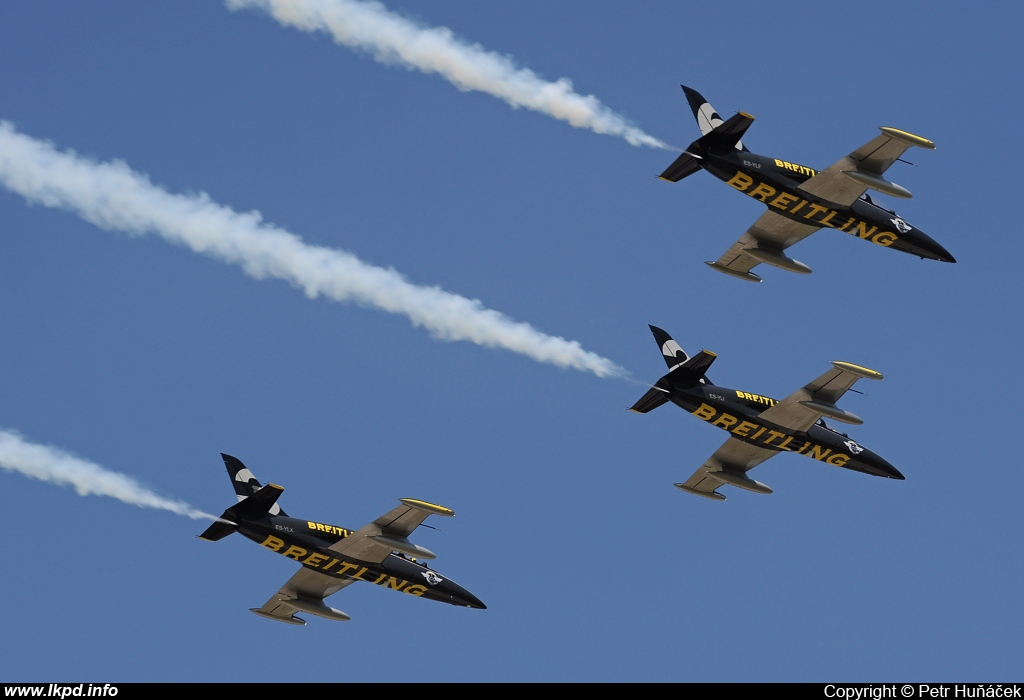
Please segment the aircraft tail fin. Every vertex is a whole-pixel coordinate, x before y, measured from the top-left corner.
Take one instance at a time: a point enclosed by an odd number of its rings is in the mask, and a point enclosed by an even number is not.
[[[725,123],[711,104],[698,92],[686,86],[681,86],[689,104],[703,136],[707,136],[718,129],[717,128]],[[735,148],[742,151],[749,151],[736,137]]]
[[[697,143],[707,146],[709,150],[722,152],[736,148],[744,151],[740,140],[754,120],[754,116],[740,112],[716,127],[712,131],[698,139]]]
[[[678,343],[663,329],[650,325],[648,325],[661,351],[669,372],[663,379],[670,381],[687,379],[693,381],[705,377],[706,371],[718,356],[714,353],[704,349],[692,357],[688,356]]]
[[[232,483],[239,503],[255,495],[264,488],[247,467],[239,460],[233,456],[222,453],[222,457]],[[273,515],[287,515],[275,501],[268,512]]]
[[[224,457],[224,465],[227,469],[227,475],[234,489],[234,495],[238,496],[240,502],[256,494],[263,486],[248,468],[238,458],[221,452],[220,456]],[[288,516],[277,503],[270,510],[270,515],[277,515]]]
[[[666,332],[662,329],[649,324],[649,327],[661,351],[669,370],[671,371],[680,366],[690,358],[677,342]]]
[[[669,334],[660,328],[648,325],[661,351],[669,371],[629,409],[634,412],[647,413],[670,401],[671,387],[678,384],[690,384],[702,380],[711,383],[706,377],[706,371],[718,356],[714,353],[704,349],[690,358]]]
[[[252,496],[241,501],[230,509],[228,513],[243,515],[250,518],[257,518],[269,514],[276,514],[280,512],[277,500],[284,489],[280,486],[275,484],[267,484]]]
[[[728,151],[734,148],[747,153],[747,148],[742,144],[741,139],[753,121],[754,117],[741,112],[726,120],[722,120],[720,116],[701,94],[685,86],[682,87],[702,134],[698,142],[715,151]],[[658,177],[663,180],[677,182],[701,169],[700,156],[686,150]]]

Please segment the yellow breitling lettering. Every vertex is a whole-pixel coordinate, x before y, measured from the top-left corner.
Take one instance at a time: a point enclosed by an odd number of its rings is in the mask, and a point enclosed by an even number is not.
[[[732,426],[739,422],[737,418],[727,413],[723,412],[716,420],[712,422],[712,425],[721,427],[727,431]]]
[[[757,426],[756,424],[746,421],[742,421],[736,427],[732,429],[733,434],[742,437],[749,437],[749,431]]]
[[[769,437],[763,441],[766,445],[770,444],[776,437],[781,438],[785,437],[785,434],[778,432],[774,430],[769,430]]]
[[[763,183],[759,183],[755,189],[747,194],[751,197],[757,199],[765,203],[767,203],[768,198],[776,194],[777,190]]]
[[[836,453],[831,456],[827,459],[825,461],[830,464],[841,467],[846,465],[849,460],[849,456],[841,453]]]
[[[702,403],[700,407],[692,413],[703,420],[708,420],[716,415],[716,408],[709,405]]]
[[[805,175],[814,176],[817,172],[808,167],[797,164],[779,160],[780,159],[775,159],[775,164],[777,167],[787,169]]]
[[[419,597],[423,595],[427,590],[426,586],[419,584],[416,584],[408,586],[403,591],[407,593]]]
[[[260,545],[266,547],[274,551],[279,551],[285,545],[284,541],[274,536],[268,535],[266,539]]]
[[[307,554],[307,550],[298,546],[292,545],[284,553],[283,551],[283,556],[295,559],[297,561],[302,557]]]
[[[318,567],[321,563],[329,558],[330,556],[319,553],[313,553],[302,562],[304,565],[314,567],[314,568]]]
[[[358,568],[358,565],[351,562],[343,562],[336,573],[343,575],[352,569]]]
[[[787,446],[793,441],[793,436],[787,436],[785,440],[780,444],[778,446],[779,449],[789,451],[794,451]]]
[[[859,220],[855,230],[851,230],[851,234],[864,239],[868,238],[877,231],[877,226],[872,226],[870,230],[867,229],[868,223]]]
[[[382,585],[387,588],[400,591],[406,586],[409,582],[405,580],[400,580],[394,577],[388,577],[386,581]]]
[[[882,246],[889,247],[896,240],[896,236],[889,232],[883,231],[874,236],[871,241]]]
[[[799,199],[797,196],[786,192],[781,192],[775,199],[770,202],[770,205],[779,209],[784,210],[793,202]]]
[[[809,219],[815,216],[819,213],[827,210],[827,207],[826,207],[813,203],[810,204],[811,209],[808,213],[804,215],[804,219]]]
[[[810,452],[808,453],[810,457],[817,460],[826,461],[826,458],[832,453],[832,449],[815,444]]]
[[[307,521],[307,525],[309,529],[331,535],[346,537],[350,534],[346,529],[335,526],[326,524],[318,523],[311,521]]]
[[[372,582],[372,583],[380,585],[387,575],[385,573],[381,573],[376,580]]]
[[[755,181],[751,177],[741,172],[737,172],[735,176],[725,183],[741,191],[745,191]]]

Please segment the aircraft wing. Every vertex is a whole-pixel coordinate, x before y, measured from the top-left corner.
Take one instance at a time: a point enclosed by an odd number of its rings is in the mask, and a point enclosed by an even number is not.
[[[769,210],[762,214],[737,242],[732,245],[717,261],[708,264],[722,272],[753,281],[760,281],[760,277],[750,272],[753,267],[763,262],[768,262],[795,272],[807,273],[811,271],[803,264],[785,257],[781,251],[802,240],[821,227],[797,222]]]
[[[731,436],[687,481],[676,486],[684,491],[716,500],[722,500],[726,498],[715,490],[722,484],[729,484],[763,493],[772,493],[770,489],[759,483],[743,476],[745,472],[755,467],[774,455],[780,454],[778,451],[749,444]],[[728,479],[717,478],[716,474],[721,474],[727,472]]]
[[[348,616],[343,612],[330,608],[323,604],[323,599],[356,582],[357,579],[343,579],[334,577],[304,567],[294,574],[262,607],[251,610],[262,616],[293,624],[305,624],[302,619],[294,616],[295,611],[304,611],[313,614],[340,620],[349,620]]]
[[[867,181],[871,181],[878,190],[894,196],[906,198],[912,196],[904,188],[881,179],[881,175],[912,145],[934,150],[934,143],[927,139],[890,127],[882,127],[882,135],[878,136],[800,185],[801,189],[816,197],[843,206],[850,206],[868,190]],[[846,174],[851,172],[860,174],[853,177]]]
[[[835,403],[859,378],[882,379],[882,375],[876,371],[849,363],[834,361],[833,368],[784,399],[761,413],[759,417],[781,427],[795,431],[806,431],[824,415],[842,422],[857,424],[864,422],[855,415],[837,407]]]
[[[454,515],[453,511],[447,508],[415,499],[400,499],[402,504],[328,548],[346,557],[379,564],[393,551],[398,551],[424,559],[434,559],[434,554],[428,550],[408,542],[407,537],[431,514],[450,516]]]

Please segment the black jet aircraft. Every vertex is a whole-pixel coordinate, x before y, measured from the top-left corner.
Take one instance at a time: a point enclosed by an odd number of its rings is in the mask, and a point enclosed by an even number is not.
[[[903,475],[888,462],[842,433],[827,427],[822,416],[846,423],[862,424],[859,417],[834,404],[859,378],[883,379],[879,372],[846,362],[832,361],[833,368],[780,402],[767,396],[716,386],[704,374],[717,355],[705,350],[690,358],[663,329],[649,326],[670,370],[629,410],[646,413],[670,401],[701,419],[728,432],[730,437],[686,482],[674,484],[682,491],[715,500],[726,500],[716,489],[724,484],[763,494],[773,493],[769,487],[748,477],[746,472],[781,452],[793,452],[828,464],[882,477],[903,480]]]
[[[765,204],[768,209],[718,260],[705,263],[720,272],[758,283],[762,279],[749,270],[763,262],[795,273],[811,273],[810,267],[785,255],[783,251],[825,226],[883,246],[926,258],[952,263],[956,261],[946,249],[897,214],[874,203],[865,191],[869,188],[895,197],[909,198],[913,195],[903,187],[881,176],[911,146],[934,150],[931,140],[891,127],[880,127],[882,134],[820,172],[792,162],[753,154],[740,141],[755,118],[741,111],[725,122],[698,92],[682,86],[703,136],[695,141],[658,177],[674,183],[703,168],[732,187]]]
[[[302,626],[306,622],[293,613],[299,611],[333,620],[346,621],[351,618],[345,613],[324,604],[324,598],[358,581],[363,581],[418,597],[476,609],[487,608],[477,597],[420,561],[436,557],[429,550],[409,542],[406,537],[430,515],[453,516],[451,509],[414,499],[399,499],[402,504],[356,531],[324,523],[293,518],[286,515],[277,502],[283,488],[274,484],[262,486],[240,460],[225,454],[221,454],[239,500],[198,537],[215,542],[236,531],[272,551],[301,563],[302,567],[261,608],[250,608],[258,616]]]

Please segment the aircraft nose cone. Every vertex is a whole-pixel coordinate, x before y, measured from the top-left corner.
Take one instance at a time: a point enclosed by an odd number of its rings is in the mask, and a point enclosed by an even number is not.
[[[935,242],[935,249],[932,251],[935,255],[935,259],[943,262],[952,263],[957,263],[956,259],[943,247]]]
[[[466,607],[477,609],[487,609],[487,606],[475,596],[471,593],[465,592],[462,604]]]
[[[901,472],[891,465],[887,465],[888,468],[883,471],[887,471],[886,476],[889,478],[900,480],[905,480],[904,476]]]
[[[873,454],[874,458],[871,465],[878,476],[899,480],[905,480],[904,475],[892,465],[885,460]]]
[[[957,263],[956,259],[940,244],[922,233],[918,232],[920,239],[915,247],[917,248],[917,254],[923,257],[949,263]]]

